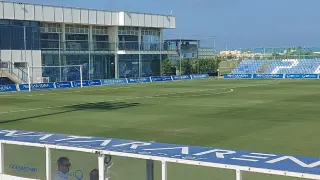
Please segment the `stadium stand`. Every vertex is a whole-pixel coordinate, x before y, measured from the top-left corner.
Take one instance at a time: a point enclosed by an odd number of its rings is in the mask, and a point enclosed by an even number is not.
[[[245,60],[241,61],[239,65],[230,73],[232,74],[290,74],[318,74],[320,63],[320,59],[287,59],[283,60]]]

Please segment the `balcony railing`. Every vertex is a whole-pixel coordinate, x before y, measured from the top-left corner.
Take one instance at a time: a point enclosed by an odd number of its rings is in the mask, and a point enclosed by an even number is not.
[[[121,41],[116,44],[117,43],[115,43],[103,41],[98,41],[89,43],[88,41],[70,41],[60,42],[60,45],[58,40],[41,40],[41,50],[46,51],[58,51],[60,47],[60,51],[112,51],[116,50],[131,51],[176,51],[178,50],[174,47],[170,46],[165,43],[149,43],[141,42],[139,45],[139,42],[131,42],[125,41],[127,42]]]

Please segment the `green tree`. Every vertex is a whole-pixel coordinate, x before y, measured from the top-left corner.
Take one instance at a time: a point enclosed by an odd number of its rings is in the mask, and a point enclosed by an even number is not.
[[[175,74],[175,68],[172,63],[168,58],[164,59],[162,61],[162,75],[171,75]]]

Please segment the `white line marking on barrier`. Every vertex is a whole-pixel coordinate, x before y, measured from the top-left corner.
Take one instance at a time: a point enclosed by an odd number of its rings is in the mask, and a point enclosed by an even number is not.
[[[259,86],[275,84],[279,84],[277,83],[272,83],[268,84],[258,84],[243,86],[232,87],[234,88],[230,89],[230,87],[226,88],[208,89],[203,89],[199,90],[182,92],[170,93],[163,94],[151,96],[141,96],[124,98],[120,99],[106,100],[97,101],[80,103],[66,105],[54,106],[45,107],[41,108],[25,109],[10,111],[0,112],[0,115],[5,114],[15,113],[22,112],[39,110],[50,109],[60,108],[74,106],[86,104],[90,104],[106,102],[123,101],[136,99],[153,98],[158,98],[156,97],[164,98],[160,96],[176,95],[179,94],[183,94],[192,92],[192,93],[196,92],[211,91],[218,90],[222,90],[229,89],[229,91],[217,93],[212,93],[215,94],[220,94],[229,93],[235,90],[232,89],[239,88],[254,87]],[[182,96],[170,96],[172,97],[176,97],[178,98]],[[165,98],[169,98],[171,97],[167,97]]]
[[[239,158],[230,158],[236,160],[245,161],[256,162],[260,160],[257,160],[251,159]]]

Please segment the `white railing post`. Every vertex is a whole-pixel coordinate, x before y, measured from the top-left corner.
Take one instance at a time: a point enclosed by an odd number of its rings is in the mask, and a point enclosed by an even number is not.
[[[51,149],[47,147],[46,148],[46,180],[51,180],[52,175],[51,174]]]
[[[166,161],[162,161],[162,180],[167,180],[167,162]]]
[[[106,180],[107,177],[105,177],[105,155],[101,154],[99,154],[98,159],[98,164],[99,176],[99,180]]]
[[[0,141],[0,175],[4,174],[4,153],[3,142]]]
[[[154,161],[152,160],[146,160],[146,180],[154,180]]]
[[[28,85],[28,90],[30,93],[31,89],[31,81],[30,72],[30,68],[31,67],[27,66],[27,71]]]
[[[236,171],[236,180],[242,180],[242,173],[238,168]]]

